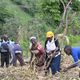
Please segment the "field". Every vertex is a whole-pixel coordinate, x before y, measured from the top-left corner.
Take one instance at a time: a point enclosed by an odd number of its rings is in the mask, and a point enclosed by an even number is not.
[[[50,30],[51,30],[55,32],[55,30],[59,24],[57,21],[58,20],[59,20],[58,14],[55,13],[62,13],[62,9],[60,10],[58,5],[54,5],[54,2],[57,2],[61,0],[0,0],[0,18],[2,19],[2,23],[0,20],[0,36],[5,33],[7,33],[9,36],[11,40],[17,41],[17,38],[20,43],[23,49],[24,57],[28,57],[30,56],[29,47],[29,40],[31,36],[36,36],[39,41],[44,45],[46,37],[46,32]],[[18,64],[18,67],[15,67],[11,66],[8,68],[0,68],[0,80],[80,80],[79,75],[79,68],[77,67],[73,69],[69,70],[66,72],[62,72],[58,73],[53,76],[52,77],[51,72],[48,76],[44,77],[43,76],[43,71],[39,73],[35,72],[29,68],[29,64],[24,65],[26,66],[20,67]],[[74,2],[73,7],[69,10],[72,10],[70,13],[69,14],[68,19],[69,17],[68,23],[69,21],[68,30],[68,31],[66,35],[69,37],[71,47],[72,46],[80,46],[80,10],[76,11],[76,15],[75,12],[75,10],[73,10],[72,9],[72,8],[77,7],[77,3]],[[72,57],[69,57],[63,54],[62,53],[61,68],[62,69],[63,69],[73,63]],[[60,47],[62,48],[66,45],[66,41],[61,39],[61,42],[59,38],[60,43]],[[59,34],[60,34],[65,31],[63,31],[65,26],[66,26],[64,21],[64,25],[63,25],[61,30]],[[51,12],[47,14],[44,14],[44,11],[49,11]],[[49,1],[49,5],[47,4],[45,4],[44,1]],[[10,15],[12,15],[11,16],[8,20],[7,14]],[[49,14],[51,13],[55,14],[56,15]],[[70,1],[68,0],[62,0],[65,1]],[[71,0],[74,1],[79,1],[77,0]],[[42,3],[44,3],[43,6],[42,7]],[[5,22],[3,25],[3,21],[5,21]],[[59,16],[62,17],[62,15]],[[60,11],[57,11],[58,10]],[[45,12],[46,13],[48,12]]]
[[[21,67],[18,65],[18,67],[14,67],[10,66],[9,68],[0,68],[0,80],[80,80],[79,76],[77,75],[79,75],[79,71],[78,67],[77,67],[66,72],[63,72],[57,73],[53,76],[52,77],[51,73],[47,76],[44,77],[43,75],[43,71],[41,71],[38,73],[29,68],[29,66],[27,63],[25,66]],[[67,58],[67,60],[63,61],[62,60],[61,67],[62,68],[69,66],[72,62],[73,61],[69,60],[71,59],[66,56],[65,58]]]

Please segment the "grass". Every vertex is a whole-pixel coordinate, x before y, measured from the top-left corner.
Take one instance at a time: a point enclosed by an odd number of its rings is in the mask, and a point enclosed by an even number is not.
[[[16,19],[18,19],[19,23],[23,24],[21,25],[26,25],[29,19],[30,21],[31,17],[29,14],[28,14],[22,11],[19,7],[19,6],[11,2],[13,1],[10,0],[4,0],[2,1],[6,3],[6,9],[7,9],[9,13],[13,14]]]

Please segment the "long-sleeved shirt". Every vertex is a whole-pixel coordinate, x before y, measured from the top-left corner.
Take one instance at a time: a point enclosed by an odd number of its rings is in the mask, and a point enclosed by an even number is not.
[[[74,62],[77,62],[80,58],[80,47],[72,47],[71,52],[71,54],[74,60]]]

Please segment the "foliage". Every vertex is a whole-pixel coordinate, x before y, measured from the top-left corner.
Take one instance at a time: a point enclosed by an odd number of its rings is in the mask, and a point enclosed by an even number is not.
[[[50,21],[53,22],[54,24],[56,23],[57,24],[59,23],[60,20],[60,11],[59,11],[60,8],[59,5],[60,5],[59,0],[44,0],[42,4],[42,10],[43,10],[45,16],[44,17],[45,19],[47,19],[47,22],[50,23]],[[46,17],[46,18],[45,18]]]
[[[26,53],[26,50],[28,53],[29,41],[30,36],[31,36],[35,35],[43,44],[44,46],[44,42],[46,38],[45,37],[46,32],[50,30],[55,31],[55,29],[58,25],[59,26],[60,21],[63,13],[63,6],[61,2],[59,1],[61,0],[1,0],[0,5],[0,35],[4,34],[2,33],[7,33],[10,37],[12,39],[16,41],[17,38],[20,38],[17,40],[19,40],[22,46],[25,53]],[[73,0],[71,6],[70,4],[71,12],[69,14],[68,20],[69,24],[68,29],[69,27],[68,34],[69,35],[74,35],[74,30],[72,29],[76,29],[78,32],[79,33],[75,35],[79,35],[80,33],[79,29],[80,31],[79,25],[80,27],[79,19],[80,15],[79,8],[79,4],[77,0]],[[74,41],[78,41],[75,37],[75,40],[73,41],[70,37],[71,43],[76,42]],[[73,17],[72,15],[75,11],[76,12],[76,16]],[[66,4],[68,0],[63,0],[65,3]],[[63,32],[65,26],[61,29],[62,31]],[[19,29],[18,31],[19,27],[21,27],[20,30]]]
[[[6,19],[6,23],[3,25],[4,31],[4,33],[7,33],[11,39],[16,41],[18,32],[17,30],[20,25],[20,24],[16,18],[9,18],[11,19]]]
[[[71,6],[74,11],[80,11],[80,7],[79,7],[80,5],[80,1],[78,0],[73,0],[72,3],[72,5]]]
[[[1,33],[0,34],[3,34],[5,30],[4,31],[3,24],[7,23],[6,22],[6,19],[10,19],[8,18],[12,17],[12,13],[11,15],[5,8],[6,7],[6,3],[5,3],[1,1],[0,4],[0,31]]]
[[[5,18],[9,18],[11,15],[11,13],[10,15],[6,9],[5,10],[6,4],[2,2],[0,2],[0,23],[5,23]]]
[[[80,39],[80,35],[72,36],[74,35],[69,35],[70,45],[73,46],[80,46],[80,40],[79,42]]]
[[[29,38],[32,36],[36,36],[40,42],[44,45],[44,42],[46,38],[45,36],[46,32],[50,30],[55,31],[56,26],[58,26],[60,22],[63,12],[63,6],[60,0],[0,0],[0,35],[7,33],[12,40],[16,41],[18,39],[22,47],[24,52],[24,56],[27,56],[28,58],[29,48]],[[79,8],[80,2],[77,1],[79,0],[72,0],[72,3],[70,5],[71,12],[69,13],[68,20],[69,25],[68,28],[68,32],[67,34],[69,38],[71,46],[80,46],[80,6]],[[28,66],[23,66],[25,67],[17,67],[15,68],[11,67],[7,69],[6,68],[2,69],[0,69],[0,75],[1,73],[0,79],[9,80],[9,79],[12,80],[18,79],[27,80],[41,80],[41,77],[37,75],[32,71],[28,69]],[[49,80],[54,78],[56,80],[59,78],[59,80],[72,80],[76,78],[76,80],[78,80],[78,73],[75,69],[71,69],[73,70],[66,73],[69,75],[65,75],[67,74],[65,73],[61,73],[56,77],[56,75],[54,75],[54,77],[49,76],[48,75],[46,79],[43,80]],[[66,65],[70,64],[71,60],[69,61],[68,57],[64,59],[64,66],[68,66]],[[68,0],[63,0],[66,6],[67,1],[70,1]],[[63,27],[62,28],[62,33],[63,31],[65,26]],[[75,12],[76,14],[73,17],[73,15]],[[77,30],[77,32],[79,33],[75,34]],[[72,73],[73,72],[75,73]]]
[[[22,5],[22,3],[23,5],[22,0],[10,0],[12,1],[18,5]]]
[[[73,36],[78,35],[80,34],[80,19],[79,18],[80,14],[78,13],[72,13],[76,15],[75,16],[74,18],[71,13],[69,16],[69,18],[73,17],[72,18],[71,22],[69,22],[69,27],[68,25],[69,28],[68,32],[70,33],[68,34],[75,35]]]

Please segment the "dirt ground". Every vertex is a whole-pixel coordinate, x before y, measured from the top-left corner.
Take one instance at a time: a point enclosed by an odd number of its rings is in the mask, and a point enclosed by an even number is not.
[[[10,66],[9,68],[0,68],[0,80],[80,80],[79,75],[79,68],[77,67],[68,71],[64,73],[65,72],[56,73],[53,77],[50,73],[48,76],[44,77],[43,76],[42,72],[37,73],[29,68],[29,65],[26,65],[22,67],[19,66],[17,67]],[[72,62],[71,58],[67,56],[65,57],[64,58],[61,63],[61,68],[63,68],[69,66]]]

